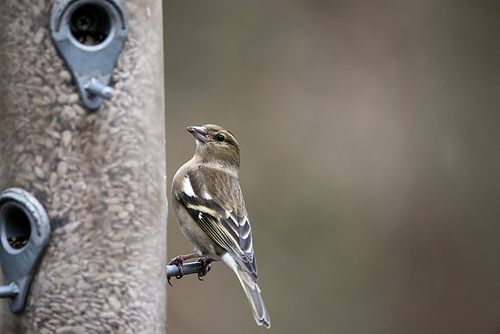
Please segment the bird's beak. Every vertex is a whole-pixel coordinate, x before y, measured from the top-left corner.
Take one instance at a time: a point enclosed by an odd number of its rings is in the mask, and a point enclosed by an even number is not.
[[[206,138],[207,133],[203,127],[192,126],[188,126],[190,127],[187,127],[187,131],[188,131],[198,140],[205,143],[207,142],[207,136]]]

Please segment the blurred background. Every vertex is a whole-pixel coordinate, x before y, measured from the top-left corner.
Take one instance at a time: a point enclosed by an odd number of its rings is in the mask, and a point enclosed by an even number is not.
[[[240,179],[253,231],[260,286],[273,323],[269,332],[255,324],[247,301],[235,275],[221,263],[215,263],[203,283],[194,275],[172,281],[174,287],[168,287],[168,333],[500,333],[500,2],[487,0],[395,1],[352,0],[348,1],[305,0],[205,1],[164,1],[168,185],[177,169],[194,155],[194,138],[185,130],[186,126],[213,123],[227,127],[241,143]],[[170,209],[168,224],[168,258],[191,252],[193,248],[183,236]]]

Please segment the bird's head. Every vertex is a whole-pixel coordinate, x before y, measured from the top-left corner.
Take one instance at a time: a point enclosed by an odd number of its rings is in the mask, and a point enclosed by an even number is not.
[[[205,163],[221,165],[231,167],[238,169],[240,162],[240,152],[239,145],[235,137],[227,130],[220,126],[212,124],[207,124],[202,126],[190,126],[186,128],[196,139],[196,143],[197,143],[195,155],[198,155]]]

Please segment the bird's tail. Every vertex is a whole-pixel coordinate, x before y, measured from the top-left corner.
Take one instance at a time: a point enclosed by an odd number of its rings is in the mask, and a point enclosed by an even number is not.
[[[265,326],[266,328],[270,328],[270,318],[260,293],[260,289],[257,283],[238,265],[235,271],[241,284],[250,303],[254,318],[257,324]]]

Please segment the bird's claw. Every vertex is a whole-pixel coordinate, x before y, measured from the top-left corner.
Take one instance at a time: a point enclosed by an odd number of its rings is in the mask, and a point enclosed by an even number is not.
[[[200,278],[208,274],[208,266],[215,260],[207,256],[205,256],[198,259],[197,262],[202,262],[203,264],[203,268],[198,274],[198,278],[201,282],[202,281],[204,280]]]
[[[183,267],[184,257],[182,256],[177,256],[170,261],[168,265],[175,265],[177,266],[180,273],[181,274],[174,277],[177,279],[179,279],[183,277],[184,276],[184,272]],[[168,277],[167,280],[169,285],[172,286],[173,286],[170,281],[170,277]]]
[[[184,255],[180,255],[174,258],[170,261],[168,265],[173,265],[177,266],[180,275],[176,275],[175,278],[178,279],[182,278],[184,275],[183,262],[188,259],[199,256],[196,252],[192,254]],[[198,259],[197,262],[203,263],[203,268],[198,274],[198,280],[203,281],[202,277],[206,275],[208,271],[208,267],[211,262],[215,261],[215,260],[206,255]],[[167,277],[168,285],[172,286],[170,279],[172,277]]]

